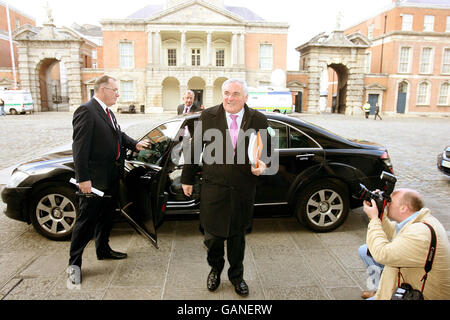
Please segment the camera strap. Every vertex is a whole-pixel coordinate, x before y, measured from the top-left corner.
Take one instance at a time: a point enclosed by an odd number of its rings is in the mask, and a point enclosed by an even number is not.
[[[423,293],[424,288],[427,278],[429,272],[431,271],[436,249],[437,240],[435,231],[431,225],[427,223],[422,221],[430,230],[431,234],[431,239],[430,246],[429,248],[427,257],[424,268],[425,270],[425,274],[421,280],[422,281],[422,285],[421,292]],[[403,276],[401,272],[399,267],[398,276],[398,286],[400,286],[400,280],[401,278],[404,282]]]

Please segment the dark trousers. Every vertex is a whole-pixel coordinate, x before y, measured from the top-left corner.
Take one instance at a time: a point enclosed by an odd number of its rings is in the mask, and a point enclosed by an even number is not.
[[[379,117],[381,121],[382,120],[381,115],[380,117],[379,113],[375,113],[374,120],[376,120],[378,116],[378,119]]]
[[[79,202],[79,214],[76,220],[72,234],[71,240],[69,265],[76,265],[81,267],[82,261],[82,256],[84,249],[94,235],[97,255],[108,252],[109,248],[109,237],[113,224],[114,210],[118,192],[118,184],[104,193],[112,196],[107,198],[97,197],[80,197]]]
[[[224,257],[224,242],[227,241],[227,256],[230,267],[228,271],[228,279],[234,284],[239,283],[243,278],[244,269],[243,264],[245,249],[245,234],[239,234],[225,238],[215,236],[205,232],[205,238],[204,242],[208,250],[207,261],[210,266],[218,270],[220,274],[224,267],[225,262]]]

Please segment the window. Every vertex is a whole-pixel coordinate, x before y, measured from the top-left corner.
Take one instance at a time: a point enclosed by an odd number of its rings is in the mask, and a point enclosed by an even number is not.
[[[373,38],[374,34],[374,24],[370,24],[372,25],[369,25],[368,30],[368,38],[371,39]]]
[[[446,27],[445,32],[450,32],[450,16],[447,16],[446,23]]]
[[[366,73],[370,73],[371,71],[371,62],[372,54],[373,53],[369,52],[366,57],[365,65]]]
[[[450,85],[448,82],[441,84],[439,95],[438,105],[450,105],[450,94],[449,96],[450,90]]]
[[[97,59],[98,58],[97,51],[95,48],[93,51],[92,49],[92,59]]]
[[[283,124],[277,122],[271,121],[268,122],[270,128],[274,130],[276,134],[275,139],[278,139],[278,149],[287,149],[288,147],[288,128]]]
[[[400,51],[399,69],[399,73],[408,73],[410,69],[410,56],[411,48],[409,47],[402,47]]]
[[[192,60],[192,66],[200,66],[200,49],[192,49],[192,56],[191,54]]]
[[[131,42],[120,42],[119,45],[120,63],[120,67],[123,68],[133,68],[134,66],[134,52],[133,43]]]
[[[16,29],[20,28],[21,27],[21,23],[19,18],[16,18]]]
[[[420,66],[420,73],[424,73],[427,74],[432,73],[432,57],[433,49],[431,48],[423,48],[422,51]]]
[[[443,58],[442,73],[445,74],[450,74],[450,48],[446,48],[444,51]]]
[[[428,82],[423,82],[419,84],[418,90],[417,105],[428,105],[429,103],[429,96],[430,86]]]
[[[150,141],[150,147],[147,149],[138,152],[134,152],[132,156],[134,161],[143,162],[156,165],[160,165],[162,159],[164,159],[164,155],[169,149],[170,143],[174,140],[177,133],[179,132],[181,121],[172,121],[159,126],[151,131],[145,136],[141,140],[147,139],[146,140]]]
[[[424,18],[424,31],[428,31],[430,32],[434,31],[434,16],[430,15],[425,15]]]
[[[260,44],[259,57],[259,68],[263,70],[272,70],[273,66],[273,48],[272,44]]]
[[[133,81],[121,81],[121,89],[120,93],[121,97],[121,101],[134,101],[134,85]]]
[[[217,49],[216,52],[216,66],[219,67],[224,67],[225,65],[225,53],[224,49]]]
[[[320,146],[310,138],[301,132],[296,130],[292,128],[289,128],[290,148],[320,148]]]
[[[176,49],[168,49],[168,66],[176,66],[177,64],[177,56]]]
[[[402,31],[412,31],[413,21],[413,15],[408,14],[404,14],[403,16],[402,14]]]

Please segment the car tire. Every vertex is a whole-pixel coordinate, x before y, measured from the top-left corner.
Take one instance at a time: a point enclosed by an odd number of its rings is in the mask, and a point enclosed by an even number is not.
[[[18,113],[16,109],[12,108],[10,110],[10,114],[13,115],[17,115]]]
[[[347,188],[340,183],[330,180],[321,180],[305,186],[304,191],[300,192],[296,210],[296,215],[299,222],[315,232],[328,232],[334,230],[344,223],[348,215],[349,209],[349,198]]]
[[[51,185],[41,190],[34,194],[30,210],[30,219],[36,231],[49,239],[53,240],[62,241],[70,239],[78,212],[78,202],[76,198],[74,190],[70,187],[64,186]]]

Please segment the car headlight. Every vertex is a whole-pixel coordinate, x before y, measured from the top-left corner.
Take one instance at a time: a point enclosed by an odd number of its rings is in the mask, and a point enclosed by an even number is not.
[[[29,176],[28,174],[22,171],[15,171],[11,176],[7,184],[7,188],[15,188]]]

